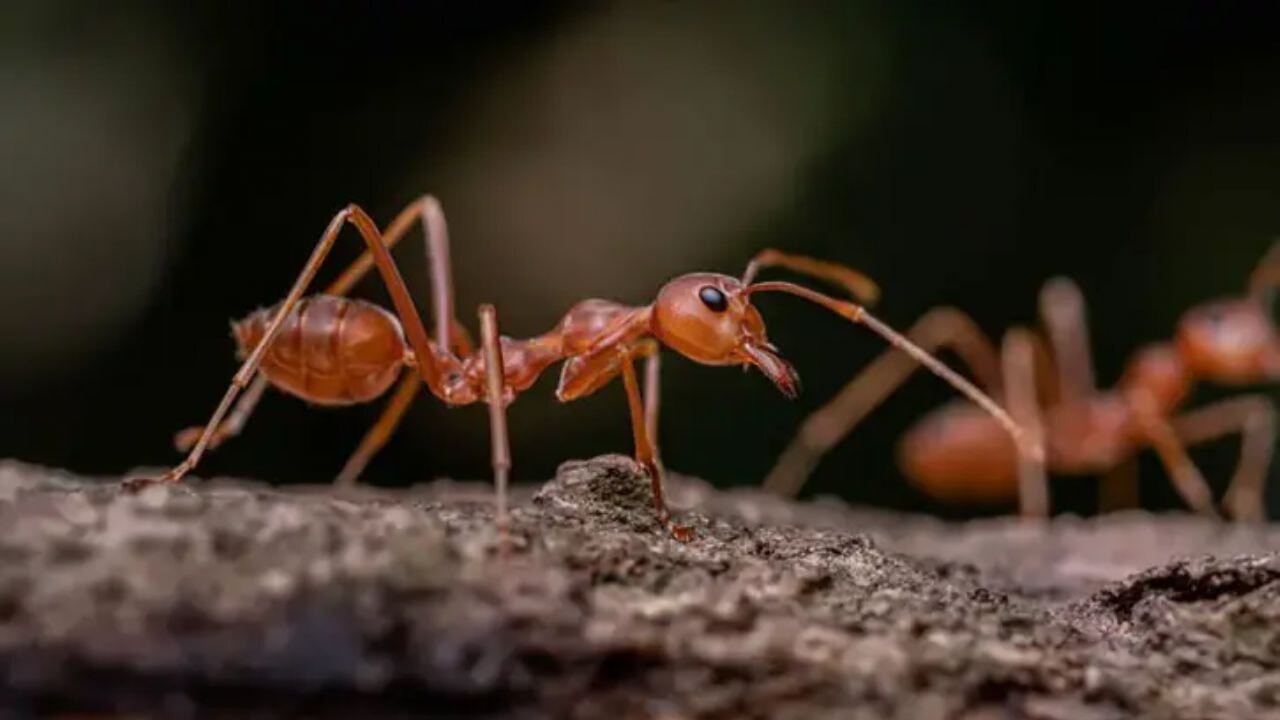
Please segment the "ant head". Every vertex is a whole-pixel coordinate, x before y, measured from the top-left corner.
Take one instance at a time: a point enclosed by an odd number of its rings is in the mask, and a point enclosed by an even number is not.
[[[709,365],[750,365],[759,368],[787,397],[795,397],[799,389],[799,376],[767,340],[764,322],[758,310],[752,306],[743,283],[731,276],[709,273],[695,273],[672,279],[660,290],[653,306],[650,332],[664,344],[696,362]]]
[[[1246,384],[1280,379],[1280,339],[1264,305],[1254,299],[1232,299],[1218,301],[1193,308],[1179,320],[1175,338],[1179,352],[1196,376],[1222,384]]]

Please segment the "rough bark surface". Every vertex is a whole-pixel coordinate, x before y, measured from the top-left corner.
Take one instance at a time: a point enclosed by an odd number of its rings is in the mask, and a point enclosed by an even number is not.
[[[125,494],[115,484],[16,463],[0,464],[0,713],[5,716],[228,717],[805,718],[965,719],[1280,718],[1280,532],[1272,526],[1226,526],[1190,517],[1129,513],[1096,520],[1063,519],[1039,528],[1010,520],[957,524],[850,509],[834,502],[788,503],[753,492],[720,493],[695,480],[670,478],[670,495],[699,536],[687,545],[670,540],[654,521],[646,482],[628,458],[610,456],[565,464],[554,480],[522,497],[512,516],[512,550],[504,558],[496,551],[488,493],[481,487],[441,483],[404,493],[331,494],[325,489],[281,490],[224,480]]]

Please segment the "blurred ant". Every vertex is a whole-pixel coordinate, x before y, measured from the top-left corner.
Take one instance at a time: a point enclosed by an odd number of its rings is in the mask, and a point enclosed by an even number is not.
[[[653,303],[638,308],[596,298],[577,303],[550,332],[524,341],[499,336],[495,309],[490,305],[479,306],[482,346],[478,352],[454,314],[447,228],[439,202],[427,195],[403,210],[383,236],[363,209],[351,204],[333,218],[286,298],[274,307],[257,311],[232,326],[242,365],[207,425],[179,432],[175,443],[190,455],[161,477],[129,479],[129,487],[177,482],[197,464],[204,452],[238,433],[268,384],[314,404],[338,406],[370,401],[385,393],[400,375],[401,381],[380,419],[372,426],[336,481],[350,485],[396,427],[421,384],[451,407],[485,401],[489,410],[499,529],[505,528],[506,483],[511,464],[504,409],[552,364],[564,361],[556,396],[562,403],[589,395],[621,374],[629,404],[636,459],[648,474],[659,519],[679,541],[691,539],[692,530],[672,524],[663,498],[660,467],[655,442],[658,407],[656,364],[647,366],[648,397],[642,400],[633,361],[642,357],[655,362],[660,343],[701,364],[756,366],[789,398],[799,393],[798,375],[767,340],[763,319],[750,300],[758,292],[782,292],[799,296],[873,330],[942,377],[993,415],[997,424],[1023,443],[1020,430],[1000,407],[976,387],[856,305],[788,282],[752,282],[759,269],[775,265],[840,285],[862,301],[874,298],[878,288],[865,276],[841,265],[767,251],[754,258],[742,279],[711,273],[686,274],[664,284]],[[426,235],[435,314],[435,338],[430,338],[389,251],[419,219]],[[367,251],[322,294],[303,296],[344,226],[350,222],[366,243]],[[374,266],[390,292],[395,314],[367,302],[343,297]]]
[[[1132,475],[1132,458],[1147,444],[1158,453],[1181,497],[1196,511],[1216,516],[1211,492],[1183,447],[1237,432],[1242,436],[1241,458],[1222,504],[1232,517],[1242,520],[1264,520],[1264,484],[1276,434],[1275,409],[1265,396],[1241,395],[1173,418],[1198,379],[1226,385],[1247,385],[1280,379],[1280,339],[1270,315],[1270,297],[1280,280],[1280,246],[1278,242],[1253,271],[1245,297],[1221,299],[1196,306],[1179,319],[1173,341],[1148,345],[1133,355],[1116,387],[1103,392],[1095,386],[1082,293],[1071,280],[1056,277],[1045,284],[1039,300],[1046,341],[1025,329],[1009,330],[1000,351],[969,317],[954,308],[937,308],[923,316],[906,335],[928,353],[945,347],[953,349],[988,393],[1002,401],[1021,426],[1043,441],[1048,470],[1070,475],[1107,474],[1102,487],[1105,501],[1108,486]],[[946,502],[1007,502],[1017,496],[1023,516],[1040,517],[1049,513],[1044,462],[1017,452],[998,426],[968,408],[948,404],[925,416],[905,433],[898,450],[899,466],[908,479],[931,495]],[[915,365],[908,356],[889,350],[853,379],[834,399],[808,417],[763,484],[767,489],[788,496],[795,496],[821,457],[913,372]]]

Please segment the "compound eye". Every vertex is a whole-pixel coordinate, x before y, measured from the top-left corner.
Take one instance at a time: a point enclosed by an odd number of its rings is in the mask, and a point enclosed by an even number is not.
[[[728,306],[727,299],[724,293],[718,288],[709,285],[702,287],[699,291],[699,298],[707,308],[717,313],[724,312]]]

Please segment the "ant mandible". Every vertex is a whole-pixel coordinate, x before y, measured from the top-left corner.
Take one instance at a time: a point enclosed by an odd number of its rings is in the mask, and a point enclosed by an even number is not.
[[[648,475],[659,520],[678,541],[691,540],[692,530],[672,523],[663,498],[661,473],[654,437],[657,414],[656,365],[649,365],[649,397],[642,400],[634,360],[656,357],[660,343],[701,364],[757,367],[789,398],[799,393],[799,376],[767,339],[763,319],[750,300],[756,293],[781,292],[799,296],[876,332],[975,401],[1030,454],[1037,453],[1005,411],[976,387],[868,313],[862,305],[837,299],[789,282],[752,282],[758,270],[774,265],[840,285],[861,300],[875,297],[876,285],[858,272],[836,264],[767,250],[754,258],[742,279],[715,273],[686,274],[664,284],[653,304],[635,307],[593,298],[576,304],[549,333],[523,340],[500,337],[494,306],[480,305],[481,347],[478,353],[455,315],[446,222],[438,201],[427,195],[404,209],[388,228],[385,239],[363,209],[352,204],[335,214],[286,298],[276,306],[257,311],[232,326],[242,364],[207,425],[178,433],[175,444],[190,451],[185,460],[162,476],[127,480],[128,487],[177,482],[195,467],[205,451],[238,433],[268,384],[317,405],[351,405],[379,398],[403,374],[399,387],[338,478],[337,483],[351,484],[395,428],[422,383],[448,406],[488,403],[499,529],[505,536],[507,480],[511,464],[504,408],[554,363],[564,361],[556,396],[562,403],[584,397],[622,375],[629,405],[636,459]],[[389,251],[419,219],[426,235],[435,314],[435,338],[430,338]],[[344,226],[353,224],[368,248],[323,294],[303,297]],[[343,296],[374,266],[388,289],[396,312]]]
[[[1184,448],[1238,431],[1242,437],[1240,460],[1222,503],[1232,517],[1243,520],[1263,520],[1265,474],[1271,458],[1276,431],[1275,409],[1264,395],[1240,395],[1173,418],[1198,379],[1233,386],[1280,380],[1280,337],[1270,316],[1270,297],[1280,280],[1280,244],[1276,243],[1252,273],[1245,296],[1214,300],[1188,310],[1178,321],[1173,341],[1146,345],[1132,357],[1115,389],[1100,391],[1094,383],[1083,297],[1076,285],[1065,277],[1049,280],[1041,291],[1040,310],[1045,338],[1018,327],[1007,332],[999,352],[971,318],[952,307],[937,308],[923,316],[906,335],[929,353],[950,347],[972,371],[980,386],[1005,404],[1011,414],[1038,442],[1043,438],[1047,469],[1069,475],[1106,474],[1102,491],[1121,482],[1139,448],[1150,444],[1161,458],[1176,489],[1193,510],[1215,515],[1212,494]],[[1023,516],[1040,517],[1049,513],[1044,462],[1019,453],[986,417],[949,404],[923,417],[905,433],[898,450],[899,466],[907,478],[930,495],[947,502],[1005,502],[1017,497]],[[764,488],[788,496],[796,495],[820,458],[912,373],[916,365],[909,358],[890,350],[862,371],[837,396],[807,418],[764,482]]]

